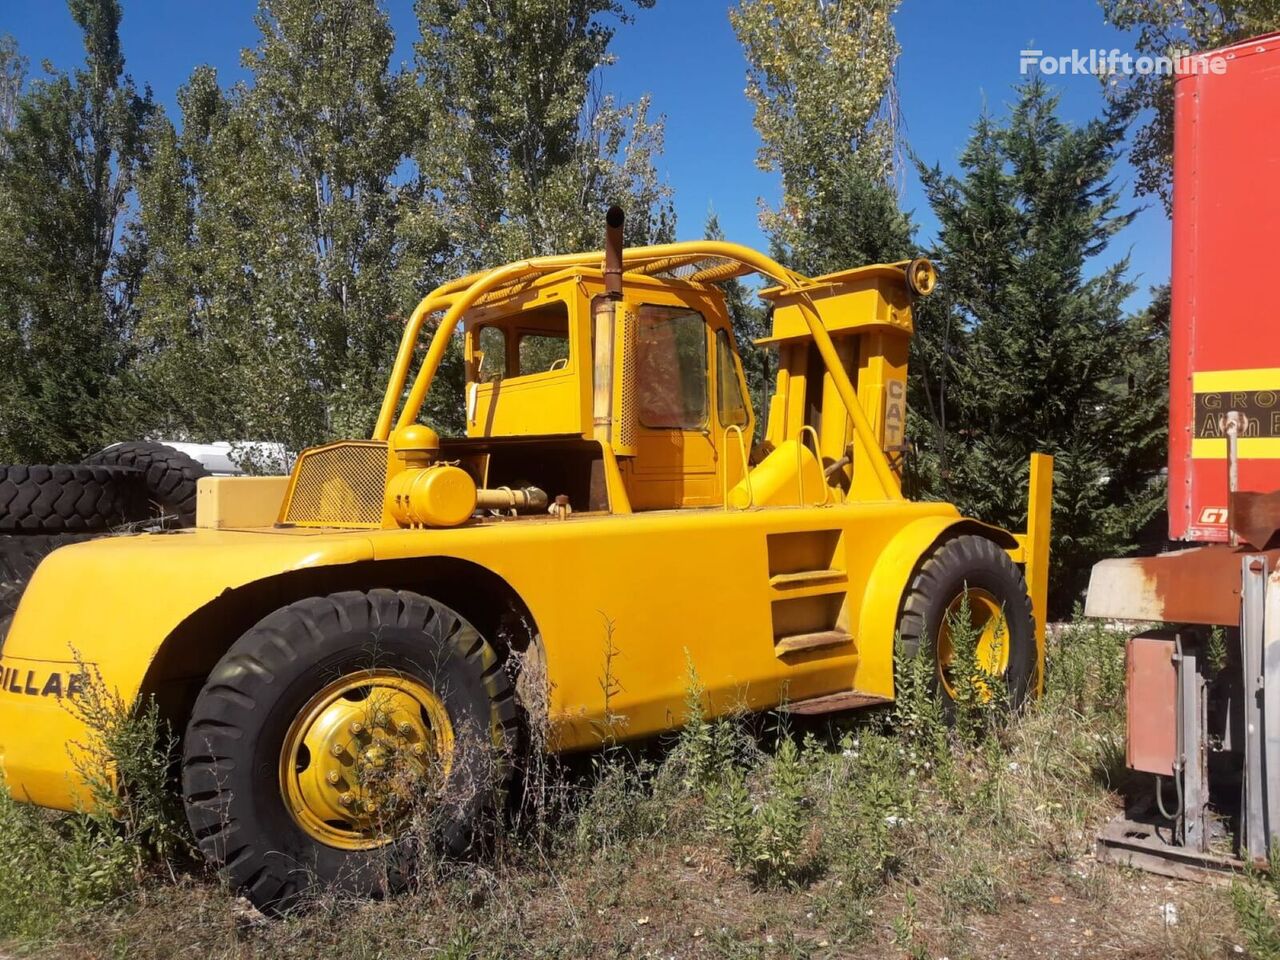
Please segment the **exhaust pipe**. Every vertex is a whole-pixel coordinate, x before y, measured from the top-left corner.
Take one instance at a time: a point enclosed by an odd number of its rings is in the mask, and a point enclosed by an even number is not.
[[[604,252],[603,275],[605,291],[609,299],[622,300],[623,246],[623,231],[625,220],[625,213],[619,205],[613,205],[607,210]]]

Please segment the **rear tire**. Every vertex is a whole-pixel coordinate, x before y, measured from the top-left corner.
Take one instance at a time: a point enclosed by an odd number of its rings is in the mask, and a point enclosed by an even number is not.
[[[134,519],[138,498],[138,477],[134,471],[99,465],[61,464],[57,465],[0,465],[0,533],[49,533],[105,531]]]
[[[491,647],[469,623],[445,605],[414,593],[376,590],[305,599],[273,612],[235,642],[210,675],[196,703],[185,737],[183,783],[187,817],[203,852],[231,884],[261,909],[280,913],[321,888],[358,896],[388,895],[401,889],[411,876],[419,839],[455,856],[469,849],[487,815],[499,808],[511,769],[506,754],[516,742],[516,711],[512,687]],[[392,768],[397,728],[404,746],[433,740],[433,752],[448,737],[448,759],[441,762],[440,792],[423,829],[420,802],[390,824],[376,818],[388,808],[360,773],[361,756],[379,770]],[[441,713],[420,693],[420,718],[400,708],[407,699],[395,686],[430,693]],[[412,781],[413,799],[421,801],[423,777]],[[356,722],[349,712],[363,708],[369,715]]]
[[[86,458],[85,463],[125,467],[139,471],[144,492],[142,516],[132,519],[147,519],[151,516],[170,516],[176,519],[176,526],[190,527],[195,525],[198,479],[209,475],[202,464],[192,457],[164,444],[141,441],[132,441],[115,444]]]
[[[1008,656],[1002,668],[989,671],[1004,676],[1010,707],[1020,709],[1030,692],[1035,679],[1037,658],[1034,623],[1024,576],[1002,547],[982,536],[961,535],[936,546],[922,561],[912,578],[900,614],[897,648],[898,656],[910,659],[922,654],[935,666],[933,673],[934,688],[940,695],[946,717],[952,719],[956,708],[946,681],[947,655],[945,636],[948,614],[968,589],[971,600],[971,615],[981,621],[979,598],[989,599],[1004,618],[1000,657]]]

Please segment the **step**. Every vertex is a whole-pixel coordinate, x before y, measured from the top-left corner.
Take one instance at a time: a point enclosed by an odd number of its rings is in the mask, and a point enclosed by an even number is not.
[[[799,715],[818,715],[842,712],[848,710],[891,703],[890,699],[854,691],[847,691],[784,705],[780,709],[789,713]]]
[[[854,637],[847,632],[836,630],[789,635],[776,638],[775,643],[775,651],[777,655],[782,655],[805,651],[839,646],[852,643]]]
[[[772,576],[769,581],[770,587],[783,589],[832,582],[847,583],[847,575],[846,571],[835,569],[821,569],[778,574]]]

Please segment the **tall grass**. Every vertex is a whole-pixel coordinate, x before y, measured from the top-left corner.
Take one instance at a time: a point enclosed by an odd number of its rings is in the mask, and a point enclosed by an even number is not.
[[[169,740],[153,709],[130,713],[108,698],[100,712],[103,750],[119,751],[104,813],[53,817],[0,798],[0,941],[31,945],[40,939],[124,938],[139,956],[174,953],[176,937],[196,937],[196,953],[235,954],[382,956],[413,953],[456,958],[641,955],[730,957],[850,955],[875,940],[892,956],[985,955],[974,934],[982,919],[1018,906],[1059,866],[1073,884],[1095,883],[1068,865],[1086,862],[1094,830],[1115,808],[1112,787],[1123,763],[1123,636],[1094,624],[1076,622],[1051,637],[1043,696],[1012,717],[997,684],[976,685],[949,726],[934,692],[932,666],[921,658],[897,663],[897,700],[882,711],[818,720],[777,715],[710,718],[703,684],[690,664],[681,731],[653,744],[616,745],[584,758],[535,758],[493,852],[471,862],[442,861],[424,852],[413,891],[393,902],[354,904],[321,896],[307,916],[247,927],[226,893],[164,866],[182,862],[155,748]],[[1255,956],[1277,956],[1275,895],[1261,878],[1246,878],[1219,902],[1234,917]],[[1170,940],[1159,948],[1178,955],[1207,956],[1226,942],[1214,931],[1203,950]],[[953,626],[953,644],[963,658],[975,643],[961,616]],[[675,903],[689,904],[689,889],[705,914],[684,917]]]

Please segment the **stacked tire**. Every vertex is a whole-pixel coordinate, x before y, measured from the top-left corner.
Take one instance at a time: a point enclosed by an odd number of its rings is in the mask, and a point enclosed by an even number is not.
[[[171,447],[151,442],[118,443],[90,456],[81,464],[33,465],[0,465],[0,621],[13,613],[29,579],[44,556],[61,546],[119,532],[194,526],[197,481],[207,473],[199,461]]]

